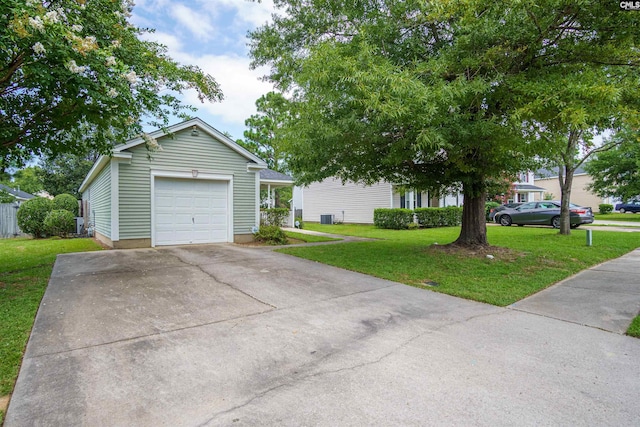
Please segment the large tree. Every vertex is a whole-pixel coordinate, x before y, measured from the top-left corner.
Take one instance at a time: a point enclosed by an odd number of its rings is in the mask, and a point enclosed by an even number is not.
[[[275,92],[270,92],[260,97],[256,102],[257,113],[245,120],[245,124],[248,128],[244,133],[245,138],[243,145],[251,151],[265,160],[269,168],[281,172],[285,172],[286,166],[285,156],[283,147],[284,143],[282,130],[290,116],[289,102],[282,94]]]
[[[518,114],[526,116],[526,105],[556,96],[554,87],[540,83],[540,78],[565,76],[569,83],[581,81],[573,66],[563,71],[565,63],[591,70],[618,66],[620,49],[625,49],[627,66],[638,29],[638,16],[595,1],[540,1],[500,2],[485,0],[435,1],[366,0],[362,1],[280,0],[275,5],[286,12],[251,34],[251,50],[255,65],[271,65],[270,79],[292,95],[296,119],[288,134],[289,165],[303,184],[330,176],[367,183],[382,179],[418,188],[437,190],[461,185],[464,196],[463,225],[456,243],[466,245],[487,245],[484,204],[488,184],[497,178],[526,169],[535,156],[549,153],[551,144],[533,136]]]
[[[165,126],[172,115],[184,116],[190,109],[181,104],[176,96],[183,90],[196,89],[201,101],[216,101],[222,97],[215,79],[193,66],[179,64],[167,56],[165,46],[141,38],[147,30],[134,27],[128,22],[133,0],[3,0],[0,6],[0,157],[6,165],[9,161],[24,161],[34,154],[86,152],[89,148],[105,154],[112,145],[142,132],[144,121],[154,127]]]
[[[640,132],[626,128],[621,130],[611,137],[612,141],[616,143],[613,149],[596,154],[592,160],[585,164],[585,169],[592,178],[589,188],[601,197],[607,197],[611,196],[625,200],[640,198]]]
[[[41,175],[42,183],[45,191],[54,196],[61,194],[71,194],[80,199],[79,188],[87,174],[97,159],[98,155],[94,153],[90,153],[85,155],[73,154],[60,154],[56,156],[46,156],[39,162],[42,170]]]
[[[44,189],[42,178],[42,171],[40,167],[36,166],[30,166],[25,168],[15,171],[12,176],[11,180],[0,180],[0,183],[8,186],[34,195]]]

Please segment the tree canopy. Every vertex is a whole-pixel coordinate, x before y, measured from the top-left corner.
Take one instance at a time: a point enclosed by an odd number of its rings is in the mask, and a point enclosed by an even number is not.
[[[581,86],[583,75],[608,76],[624,83],[615,87],[619,99],[630,100],[638,86],[625,88],[639,60],[635,40],[640,30],[638,14],[622,13],[615,7],[596,1],[526,1],[516,2],[477,0],[453,2],[435,1],[366,0],[362,1],[280,0],[274,3],[286,13],[250,34],[254,66],[271,65],[270,79],[291,95],[295,121],[287,130],[289,166],[300,182],[307,183],[331,176],[367,183],[383,180],[422,189],[440,190],[461,185],[465,199],[460,244],[487,244],[484,217],[484,200],[488,185],[501,177],[527,169],[536,158],[549,154],[557,139],[545,140],[538,132],[563,118],[570,123],[591,104],[585,102],[575,109],[570,101],[579,93],[585,95],[591,86]],[[557,108],[550,112],[541,107],[551,103]],[[559,91],[566,86],[574,90]]]
[[[78,191],[84,179],[98,157],[94,152],[87,155],[71,154],[60,154],[56,156],[45,156],[40,160],[41,174],[41,178],[44,190],[53,196],[64,194],[70,194],[79,199],[80,195]]]
[[[282,94],[275,92],[270,92],[262,96],[256,101],[257,113],[245,120],[245,125],[249,128],[244,133],[245,140],[240,144],[265,160],[269,168],[281,172],[285,172],[284,137],[282,130],[290,116],[288,101]]]
[[[585,169],[592,179],[589,188],[601,197],[606,197],[610,196],[619,198],[623,200],[640,199],[640,133],[626,128],[618,132],[610,138],[617,144],[611,149],[603,152],[597,153],[593,159],[585,164]]]
[[[155,127],[166,126],[171,115],[185,116],[189,108],[178,101],[177,94],[188,89],[196,89],[201,101],[218,101],[222,95],[215,80],[195,66],[179,64],[167,56],[165,47],[157,43],[143,40],[142,36],[151,30],[133,27],[128,21],[133,0],[64,0],[54,1],[32,0],[4,0],[0,6],[0,156],[4,164],[23,161],[33,155],[84,152],[90,149],[106,154],[111,146],[142,132],[144,121]]]

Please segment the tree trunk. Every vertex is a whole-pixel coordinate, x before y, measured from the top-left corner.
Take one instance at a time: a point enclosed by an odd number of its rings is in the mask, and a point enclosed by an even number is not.
[[[486,193],[483,189],[483,183],[480,181],[471,185],[465,184],[463,186],[464,201],[463,210],[461,231],[459,236],[453,245],[472,247],[477,246],[485,247],[489,245],[487,239],[485,205]]]
[[[559,172],[558,176],[561,192],[561,208],[560,235],[571,235],[570,212],[570,207],[569,207],[574,169],[566,166],[564,168],[564,176],[563,178],[562,167],[559,167]]]

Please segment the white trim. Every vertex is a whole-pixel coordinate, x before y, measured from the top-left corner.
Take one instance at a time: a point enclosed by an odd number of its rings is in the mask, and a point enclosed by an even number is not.
[[[114,159],[116,161],[122,162],[126,162],[130,163],[132,158],[132,153],[121,153],[117,152],[119,153],[114,153],[110,156],[104,155],[100,156],[94,164],[86,176],[79,188],[79,192],[82,193],[87,187],[97,176],[110,160]]]
[[[393,184],[389,184],[390,194],[390,203],[389,208],[393,208],[394,206],[394,191]]]
[[[111,198],[110,202],[111,216],[111,242],[119,241],[119,163],[116,161],[112,161],[110,165],[110,171],[111,177],[110,181],[111,187]]]
[[[293,186],[294,182],[295,181],[281,180],[261,179],[260,180],[260,184],[263,185],[278,185],[282,184],[288,186]]]
[[[229,174],[220,174],[203,171],[198,170],[198,175],[194,177],[191,169],[187,170],[176,170],[167,168],[162,170],[154,169],[150,169],[151,193],[151,247],[155,247],[155,178],[171,178],[196,180],[227,181],[227,242],[233,242],[234,234],[233,195],[233,175]]]
[[[259,171],[254,171],[255,177],[255,182],[256,180],[255,190],[255,226],[258,227],[260,226],[260,189],[261,191],[260,184],[260,175]]]

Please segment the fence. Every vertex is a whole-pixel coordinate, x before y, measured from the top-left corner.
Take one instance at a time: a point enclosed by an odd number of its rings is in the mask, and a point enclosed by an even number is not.
[[[6,204],[0,204],[0,238],[9,238],[18,236],[22,233],[18,227],[17,220],[17,205],[13,203]]]

